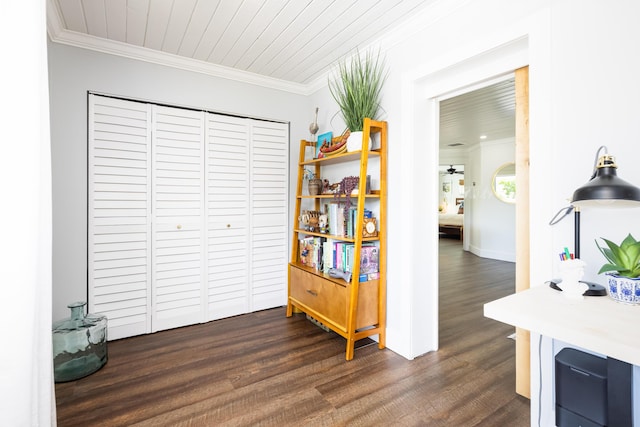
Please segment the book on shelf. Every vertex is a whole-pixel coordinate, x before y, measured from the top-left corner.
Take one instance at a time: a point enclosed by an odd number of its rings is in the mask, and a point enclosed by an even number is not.
[[[327,238],[323,243],[323,247],[322,254],[323,252],[322,271],[327,274],[332,267],[334,262],[333,257],[333,249],[335,242],[333,239]]]
[[[351,243],[338,241],[328,239],[323,246],[324,251],[323,258],[324,262],[323,271],[327,271],[331,268],[335,268],[344,271],[353,271],[354,253],[355,244]],[[363,243],[360,255],[360,273],[364,274],[379,273],[379,247],[372,242],[369,243]]]
[[[360,258],[361,258],[360,267],[360,273],[364,273],[368,274],[373,273],[379,273],[379,248],[374,245],[369,245],[365,246],[363,245],[361,249]]]
[[[335,236],[341,236],[340,232],[340,228],[338,226],[338,218],[339,214],[338,211],[342,209],[339,203],[333,202],[329,204],[329,232]]]
[[[334,259],[333,268],[336,268],[344,271],[344,264],[343,260],[344,246],[348,243],[342,242],[337,242],[334,246],[334,253],[332,257]]]
[[[339,202],[330,202],[327,208],[329,229],[331,234],[337,236],[353,238],[355,236],[355,232],[357,221],[357,209],[354,205],[348,209]],[[373,218],[372,210],[364,209],[363,218]]]
[[[379,272],[375,272],[377,273],[361,274],[359,276],[359,282],[367,282],[367,281],[379,279]]]
[[[321,269],[323,257],[322,251],[323,247],[322,237],[306,236],[299,240],[299,259],[301,263],[309,267],[317,269]]]

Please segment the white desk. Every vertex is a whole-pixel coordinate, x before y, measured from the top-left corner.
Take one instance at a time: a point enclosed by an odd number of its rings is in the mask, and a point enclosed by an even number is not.
[[[615,364],[619,368],[621,363],[613,361],[616,359],[637,367],[623,367],[621,371],[609,371],[610,383],[622,384],[621,378],[636,377],[633,393],[629,388],[615,388],[613,396],[609,388],[609,397],[618,400],[618,396],[632,400],[628,396],[638,394],[638,367],[640,363],[640,306],[633,306],[617,303],[608,296],[594,297],[585,297],[580,300],[574,300],[564,297],[562,293],[545,285],[532,288],[488,303],[484,305],[484,316],[527,330],[538,335],[556,340],[590,351],[609,356],[608,364]],[[531,421],[532,427],[542,420],[541,425],[553,425],[554,415],[553,380],[550,384],[548,379],[553,377],[552,370],[553,351],[544,354],[540,353],[541,358],[536,365],[540,371],[532,372],[532,387],[537,383],[540,398],[532,394],[531,406],[532,416]],[[633,417],[633,425],[640,426],[640,396],[635,396],[622,416],[627,426],[627,417]],[[609,421],[618,416],[609,411]],[[543,388],[542,381],[543,377],[547,379]],[[631,373],[630,369],[635,369],[635,373]],[[532,369],[534,359],[532,353]]]
[[[581,300],[572,300],[563,296],[561,292],[552,289],[545,285],[532,288],[485,304],[483,313],[486,317],[602,354],[635,365],[640,365],[640,306],[632,306],[618,303],[607,296],[595,297],[585,297]]]

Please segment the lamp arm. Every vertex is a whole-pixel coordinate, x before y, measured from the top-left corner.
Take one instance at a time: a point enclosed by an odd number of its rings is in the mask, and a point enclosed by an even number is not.
[[[549,225],[554,225],[561,221],[565,216],[569,214],[574,210],[574,205],[570,205],[568,206],[560,209],[549,222]]]

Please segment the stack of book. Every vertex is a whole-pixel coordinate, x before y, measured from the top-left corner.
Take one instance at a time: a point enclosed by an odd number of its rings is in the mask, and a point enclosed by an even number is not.
[[[300,256],[300,262],[307,266],[327,273],[332,267],[343,271],[352,272],[354,260],[354,243],[338,241],[330,238],[307,236],[299,240]],[[364,281],[373,280],[379,278],[379,247],[373,242],[362,244],[360,255],[360,282]]]

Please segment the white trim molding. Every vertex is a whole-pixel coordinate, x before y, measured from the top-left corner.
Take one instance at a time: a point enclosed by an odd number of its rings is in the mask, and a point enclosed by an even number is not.
[[[53,0],[47,0],[47,30],[49,37],[53,42],[133,59],[213,76],[257,85],[268,88],[304,95],[310,95],[310,86],[274,78],[194,59],[184,57],[143,47],[112,40],[105,39],[64,29],[60,13]]]

